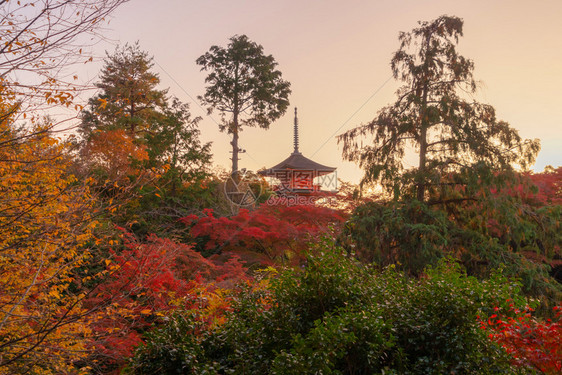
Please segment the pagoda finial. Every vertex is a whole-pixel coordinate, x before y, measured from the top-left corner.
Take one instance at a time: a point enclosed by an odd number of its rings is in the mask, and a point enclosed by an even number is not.
[[[294,154],[299,154],[299,142],[298,127],[297,108],[296,106],[295,108],[294,127]]]

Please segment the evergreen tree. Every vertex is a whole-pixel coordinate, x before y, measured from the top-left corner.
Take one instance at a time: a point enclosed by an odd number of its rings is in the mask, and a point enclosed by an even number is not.
[[[96,86],[100,89],[100,93],[89,99],[87,107],[82,114],[81,132],[85,154],[96,159],[96,153],[108,154],[109,159],[113,156],[144,162],[136,167],[148,168],[160,168],[164,166],[176,171],[178,175],[194,177],[206,169],[211,157],[208,144],[201,144],[197,124],[201,118],[192,118],[187,104],[182,104],[177,98],[169,99],[166,95],[168,90],[161,90],[157,88],[160,81],[158,75],[151,71],[153,63],[151,58],[135,44],[117,48],[113,54],[107,56],[99,81]],[[107,166],[119,165],[115,163]]]
[[[198,125],[201,119],[200,117],[192,118],[188,105],[175,98],[163,109],[161,121],[155,122],[146,136],[147,147],[150,167],[158,167],[162,165],[167,165],[168,169],[166,176],[170,179],[172,191],[176,191],[178,182],[184,181],[200,180],[207,176],[209,165],[211,161],[210,143],[202,144],[199,138],[200,132]]]
[[[104,130],[125,129],[131,136],[141,138],[146,131],[150,128],[152,123],[161,117],[162,110],[166,105],[166,98],[167,90],[158,90],[157,87],[160,82],[158,75],[152,72],[153,62],[146,52],[140,50],[138,43],[117,48],[112,55],[108,54],[105,60],[105,65],[101,72],[99,82],[95,85],[100,89],[100,93],[89,99],[87,109],[83,110],[82,117],[81,132],[87,140],[95,130]]]
[[[473,76],[473,62],[457,53],[457,42],[462,33],[463,21],[456,17],[442,16],[432,22],[424,22],[410,32],[399,34],[400,47],[393,57],[391,65],[394,76],[405,84],[397,91],[398,101],[380,110],[374,120],[349,131],[338,137],[344,146],[344,157],[359,164],[365,171],[363,183],[381,182],[393,200],[366,203],[356,209],[347,228],[349,249],[364,259],[383,265],[396,264],[409,273],[419,275],[427,264],[433,264],[444,255],[452,255],[462,261],[470,274],[485,278],[499,267],[504,267],[509,275],[521,279],[526,292],[541,297],[543,302],[559,300],[562,289],[548,274],[549,267],[536,259],[536,254],[551,256],[560,249],[559,222],[561,209],[554,207],[550,210],[536,209],[528,205],[515,192],[523,187],[515,166],[525,169],[534,159],[539,149],[539,140],[523,140],[507,122],[497,120],[493,106],[466,99],[476,92],[477,86]],[[409,148],[418,151],[418,167],[405,169],[404,157]],[[372,143],[363,144],[362,138],[373,136]]]
[[[232,37],[227,48],[212,46],[209,51],[195,60],[201,69],[210,72],[205,81],[209,84],[204,95],[200,99],[209,106],[209,110],[218,109],[221,113],[222,118],[221,131],[226,131],[233,136],[232,145],[232,173],[238,172],[239,134],[243,126],[258,126],[265,129],[269,128],[270,124],[284,114],[289,104],[288,97],[291,92],[289,82],[283,80],[281,72],[276,69],[277,64],[272,55],[264,55],[262,46],[249,40],[246,35]]]
[[[451,182],[442,180],[449,173],[472,168],[479,163],[498,170],[510,169],[515,163],[525,167],[532,163],[540,147],[538,140],[524,141],[508,123],[498,120],[492,106],[468,100],[467,96],[474,94],[478,88],[473,76],[474,63],[458,53],[456,47],[462,32],[463,22],[460,18],[452,16],[442,16],[433,21],[420,23],[420,27],[399,35],[400,47],[392,57],[391,66],[394,77],[405,84],[397,92],[398,99],[395,103],[382,109],[374,119],[339,136],[339,141],[343,143],[343,154],[346,159],[357,162],[365,169],[363,183],[382,182],[389,191],[402,194],[411,192],[419,201],[426,201],[428,190],[441,184],[447,185]],[[404,169],[404,156],[409,147],[418,151],[418,166],[409,170]],[[357,139],[369,135],[373,136],[372,144],[365,145]]]
[[[128,203],[120,212],[120,217],[115,219],[122,225],[137,221],[140,231],[156,229],[165,222],[192,213],[189,205],[197,204],[202,193],[201,182],[210,175],[208,171],[211,159],[210,143],[203,144],[199,139],[200,133],[198,126],[200,118],[191,116],[188,104],[181,103],[177,98],[167,98],[167,90],[158,89],[159,76],[152,71],[153,59],[136,44],[117,48],[113,54],[107,56],[97,84],[100,92],[89,100],[87,108],[83,111],[80,132],[82,137],[81,156],[87,170],[95,172],[98,177],[98,183],[105,195],[115,198],[115,194],[122,194],[122,204]]]

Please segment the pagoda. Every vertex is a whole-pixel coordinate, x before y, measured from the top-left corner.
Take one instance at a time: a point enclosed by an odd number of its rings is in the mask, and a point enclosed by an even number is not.
[[[328,193],[321,190],[321,184],[315,184],[314,179],[334,172],[337,168],[325,166],[303,156],[299,149],[299,140],[298,127],[297,108],[295,108],[294,129],[294,150],[286,159],[271,168],[257,172],[261,175],[277,179],[280,183],[273,186],[273,190],[282,195],[301,195],[305,196],[320,195]]]

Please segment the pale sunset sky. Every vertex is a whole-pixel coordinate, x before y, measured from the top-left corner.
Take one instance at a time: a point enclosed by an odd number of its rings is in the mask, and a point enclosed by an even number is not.
[[[398,46],[398,33],[417,27],[417,21],[430,21],[444,14],[458,16],[464,20],[464,35],[457,50],[475,62],[474,77],[482,83],[475,99],[495,106],[499,118],[507,121],[526,138],[540,138],[542,147],[534,169],[541,172],[546,165],[562,166],[562,0],[510,1],[482,0],[463,1],[399,0],[339,0],[247,0],[133,0],[117,10],[104,33],[107,37],[122,44],[139,41],[141,48],[154,57],[162,88],[170,87],[169,93],[190,104],[192,114],[204,117],[200,124],[203,141],[213,141],[214,163],[228,169],[230,165],[230,136],[217,130],[218,113],[209,118],[194,100],[204,92],[205,72],[200,72],[195,60],[213,45],[226,46],[230,36],[244,34],[264,47],[265,53],[273,55],[285,80],[291,82],[290,110],[268,130],[247,128],[241,133],[240,146],[248,152],[241,155],[240,166],[252,170],[273,166],[288,156],[292,149],[293,108],[298,106],[300,127],[301,153],[317,162],[338,168],[338,178],[357,183],[362,173],[353,163],[344,162],[334,136],[372,119],[380,108],[393,102],[398,83],[391,79],[390,58]],[[98,62],[87,66],[82,74],[85,79],[94,78],[102,64]],[[97,54],[115,50],[112,44],[105,42],[95,46]]]

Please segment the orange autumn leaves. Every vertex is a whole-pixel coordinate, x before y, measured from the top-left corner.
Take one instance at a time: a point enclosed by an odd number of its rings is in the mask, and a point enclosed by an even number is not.
[[[88,162],[95,169],[97,168],[103,170],[110,180],[121,181],[130,175],[135,175],[139,174],[138,163],[148,160],[148,154],[145,146],[138,144],[130,134],[123,129],[112,129],[114,130],[100,131],[93,134],[86,146],[85,154],[87,154]]]
[[[22,373],[28,370],[33,363],[49,358],[50,363],[38,372],[43,374],[64,373],[70,370],[70,358],[79,358],[84,349],[82,341],[75,338],[88,336],[88,328],[78,322],[84,312],[80,306],[82,292],[71,292],[71,286],[74,281],[73,270],[85,262],[90,255],[83,247],[91,238],[95,223],[88,188],[67,171],[69,165],[66,145],[54,137],[45,129],[37,127],[30,131],[17,131],[5,120],[0,125],[0,229],[2,233],[0,240],[0,353],[0,365],[10,373]]]

